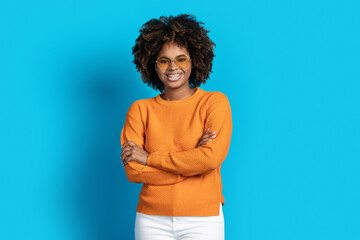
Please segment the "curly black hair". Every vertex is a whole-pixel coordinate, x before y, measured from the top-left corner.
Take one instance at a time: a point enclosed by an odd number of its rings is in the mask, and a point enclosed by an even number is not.
[[[166,17],[162,16],[158,19],[152,19],[145,23],[139,31],[141,33],[135,42],[135,46],[131,49],[134,56],[133,62],[136,66],[137,71],[141,73],[141,78],[144,83],[146,83],[155,90],[164,91],[164,85],[160,80],[155,69],[155,63],[157,55],[162,47],[164,43],[170,42],[174,41],[182,47],[184,47],[189,51],[192,62],[193,68],[189,79],[189,83],[191,88],[197,87],[205,83],[212,71],[212,63],[214,55],[214,50],[215,43],[211,41],[207,34],[210,32],[203,27],[204,23],[198,21],[194,15],[182,14],[174,17],[172,16]]]

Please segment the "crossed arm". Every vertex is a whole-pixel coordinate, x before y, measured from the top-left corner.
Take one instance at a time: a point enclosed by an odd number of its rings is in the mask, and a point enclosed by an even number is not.
[[[126,141],[122,146],[121,160],[125,168],[126,174],[129,181],[137,183],[145,183],[151,185],[168,185],[177,183],[182,181],[186,179],[187,177],[180,174],[171,172],[147,165],[147,159],[150,154],[145,150],[134,142],[132,141]],[[216,137],[213,132],[209,133],[209,128],[203,135],[200,140],[198,146],[201,146]]]
[[[141,123],[134,118],[128,112],[123,130],[121,134],[121,141],[123,150],[121,156],[124,165],[128,180],[132,182],[143,183],[154,185],[165,185],[174,184],[182,181],[191,176],[208,173],[219,167],[225,158],[229,149],[232,129],[231,111],[230,106],[228,101],[223,101],[213,106],[211,110],[210,108],[206,121],[205,126],[207,130],[202,136],[196,148],[180,152],[166,151],[153,152],[149,154],[144,149],[144,139],[141,130],[143,127]],[[216,131],[216,135],[212,132],[208,131]]]

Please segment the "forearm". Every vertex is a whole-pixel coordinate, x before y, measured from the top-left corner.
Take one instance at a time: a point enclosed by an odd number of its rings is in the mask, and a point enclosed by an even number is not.
[[[135,161],[131,161],[125,165],[125,170],[127,178],[130,182],[138,183],[142,183],[152,185],[170,185],[178,183],[185,180],[187,177],[183,176],[179,174],[163,170],[150,166],[146,166]]]
[[[176,174],[180,174],[183,176],[191,176],[208,173],[218,168],[222,163],[226,157],[230,144],[226,145],[219,151],[216,150],[219,149],[212,146],[208,146],[212,143],[208,143],[205,145],[194,149],[186,150],[188,151],[176,152],[169,151],[161,152],[154,152],[149,154],[148,161],[149,165],[163,170],[172,172]]]

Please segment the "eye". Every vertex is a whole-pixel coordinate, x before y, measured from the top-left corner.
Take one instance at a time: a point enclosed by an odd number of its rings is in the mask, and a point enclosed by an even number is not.
[[[163,64],[165,64],[169,62],[169,60],[165,59],[160,59],[159,58],[158,63]]]
[[[180,57],[176,60],[179,62],[183,62],[187,61],[187,58],[185,57]]]

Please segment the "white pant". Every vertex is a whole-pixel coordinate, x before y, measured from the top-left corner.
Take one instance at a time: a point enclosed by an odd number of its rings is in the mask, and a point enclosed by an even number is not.
[[[218,216],[195,217],[191,216],[183,217],[175,217],[163,216],[149,215],[136,212],[135,231],[135,239],[138,240],[224,240],[224,219],[222,209],[222,205],[220,202],[220,210]]]

